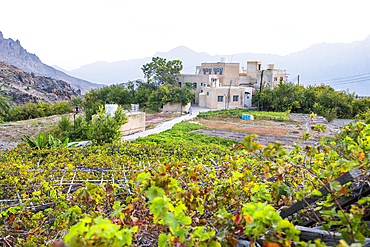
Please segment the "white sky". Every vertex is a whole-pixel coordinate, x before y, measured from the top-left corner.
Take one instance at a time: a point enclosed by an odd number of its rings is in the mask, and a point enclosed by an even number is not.
[[[257,53],[268,53],[284,55],[307,48],[313,44],[324,42],[329,43],[348,43],[359,40],[363,40],[370,35],[370,1],[314,0],[307,1],[297,0],[226,0],[105,0],[0,0],[0,28],[5,38],[19,39],[22,46],[30,52],[35,54],[47,65],[57,65],[68,70],[98,61],[111,62],[153,56],[157,51],[164,52],[181,45],[186,46],[198,52],[206,52],[212,55],[250,52]]]

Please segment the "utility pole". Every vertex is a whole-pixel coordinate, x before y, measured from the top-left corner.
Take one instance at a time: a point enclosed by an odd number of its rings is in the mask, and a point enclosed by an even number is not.
[[[229,110],[230,96],[230,92],[231,88],[232,80],[230,80],[230,84],[228,94],[228,108]]]
[[[226,102],[227,98],[226,100],[227,97],[224,93],[225,99],[225,111],[226,109]]]
[[[298,74],[298,87],[299,85],[299,80],[300,76]]]
[[[260,101],[262,90],[263,76],[263,74],[264,70],[262,70],[261,74],[260,89],[258,103],[258,109],[260,112]]]

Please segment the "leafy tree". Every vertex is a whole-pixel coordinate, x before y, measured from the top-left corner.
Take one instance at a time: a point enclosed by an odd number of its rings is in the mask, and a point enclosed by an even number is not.
[[[261,94],[258,90],[252,99],[255,106],[260,99],[261,109],[266,111],[282,111],[291,110],[291,112],[300,113],[309,113],[313,112],[331,119],[337,116],[341,118],[351,118],[360,113],[370,108],[370,101],[365,99],[359,100],[354,100],[354,95],[343,91],[336,91],[332,88],[324,85],[316,86],[299,86],[292,83],[279,83],[276,87],[272,89],[264,87]]]
[[[0,113],[0,117],[3,116],[5,116],[10,108],[11,104],[10,100],[5,96],[1,94],[6,92],[6,90],[0,90]],[[6,84],[2,84],[1,86],[0,84],[0,89],[1,89],[2,86]]]
[[[123,111],[123,109],[119,106],[116,111],[114,117],[107,114],[103,106],[99,106],[99,109],[97,113],[98,116],[92,119],[92,120],[89,124],[87,136],[90,140],[93,140],[100,144],[105,143],[110,143],[120,138],[121,134],[119,130],[122,125],[128,121],[126,115]]]
[[[193,102],[195,98],[195,94],[192,90],[192,85],[186,85],[181,87],[179,86],[170,86],[169,88],[170,94],[169,92],[169,97],[168,102],[175,103],[180,103],[183,105],[185,105],[189,103],[189,102]]]
[[[182,61],[178,60],[168,61],[164,58],[158,57],[153,57],[151,62],[144,65],[141,68],[143,72],[148,84],[152,82],[158,85],[163,85],[167,84],[178,85],[178,77],[180,73],[183,68]]]
[[[85,117],[86,121],[90,121],[91,120],[93,115],[97,112],[100,106],[104,106],[104,101],[101,99],[100,94],[100,89],[92,89],[87,93],[86,93],[83,102],[82,100],[82,105],[85,110]]]

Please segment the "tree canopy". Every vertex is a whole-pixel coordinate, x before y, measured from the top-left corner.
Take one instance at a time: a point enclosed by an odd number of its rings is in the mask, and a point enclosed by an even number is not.
[[[141,68],[148,83],[152,82],[158,85],[164,85],[168,84],[177,85],[178,83],[178,77],[180,73],[183,68],[182,61],[178,60],[167,61],[165,58],[157,57],[153,57],[151,62],[144,65]]]

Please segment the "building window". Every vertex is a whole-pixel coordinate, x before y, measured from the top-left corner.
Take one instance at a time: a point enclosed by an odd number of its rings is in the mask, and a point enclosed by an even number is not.
[[[199,92],[203,93],[203,90],[202,90]]]
[[[197,88],[197,83],[195,82],[194,84],[193,82],[194,88]]]
[[[209,92],[207,92],[207,96],[209,96]]]
[[[223,102],[223,96],[218,96],[218,102]]]
[[[233,102],[238,102],[239,100],[239,96],[238,95],[234,95],[233,98]]]

